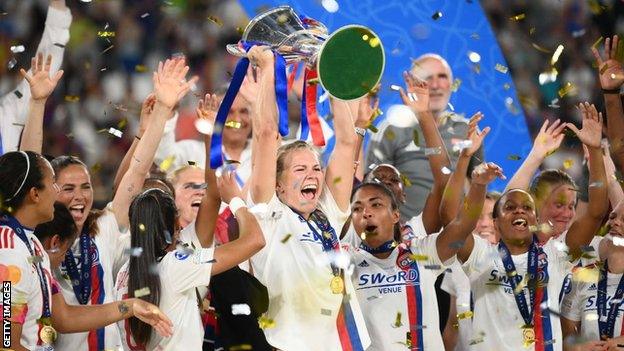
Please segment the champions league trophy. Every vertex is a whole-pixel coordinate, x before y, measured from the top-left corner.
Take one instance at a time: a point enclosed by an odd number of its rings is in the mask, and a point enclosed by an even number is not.
[[[304,60],[307,67],[317,71],[320,84],[334,97],[343,100],[357,99],[369,93],[380,81],[385,63],[384,49],[379,37],[369,28],[359,25],[348,25],[340,28],[330,35],[324,25],[314,19],[300,18],[290,6],[281,6],[267,11],[253,18],[246,27],[239,43],[227,45],[228,52],[239,57],[246,57],[245,46],[256,45],[265,45],[284,57],[286,64]]]

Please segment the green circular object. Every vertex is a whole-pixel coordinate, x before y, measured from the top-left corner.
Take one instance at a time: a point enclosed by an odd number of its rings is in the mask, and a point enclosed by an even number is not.
[[[385,62],[385,56],[383,46],[380,39],[373,31],[366,27],[358,25],[348,25],[336,30],[322,45],[318,59],[317,68],[321,85],[334,97],[343,100],[351,100],[359,98],[370,92],[379,82],[383,73]]]

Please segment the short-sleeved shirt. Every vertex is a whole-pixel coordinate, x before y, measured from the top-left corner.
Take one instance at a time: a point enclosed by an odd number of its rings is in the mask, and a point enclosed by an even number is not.
[[[336,320],[343,295],[331,293],[330,282],[334,276],[328,260],[329,254],[324,252],[320,235],[321,231],[310,222],[315,229],[311,230],[307,223],[274,195],[267,205],[267,211],[255,214],[265,236],[266,246],[251,258],[253,273],[268,289],[269,299],[269,308],[265,316],[274,321],[276,326],[264,330],[268,343],[281,350],[324,350],[328,351],[341,350],[336,324]],[[326,215],[332,227],[338,232],[346,220],[348,214],[340,210],[333,198],[328,187],[325,184],[317,207]]]
[[[573,279],[571,291],[565,296],[561,305],[561,314],[566,318],[573,321],[580,322],[580,337],[586,340],[601,340],[598,323],[597,302],[597,295],[599,274],[599,268],[595,266],[591,266],[587,269],[595,270],[594,274],[588,274],[582,279]],[[623,274],[616,274],[607,272],[607,288],[606,297],[607,309],[611,306],[610,302],[615,294],[618,285]],[[620,304],[614,326],[614,337],[624,335],[624,304]]]
[[[432,234],[427,237],[412,239],[409,252],[405,250],[405,254],[427,256],[427,260],[417,261],[418,271],[411,268],[405,271],[399,266],[399,261],[406,258],[399,256],[400,249],[396,247],[388,258],[381,259],[361,249],[352,249],[352,255],[355,267],[352,278],[357,297],[361,307],[371,339],[372,345],[366,350],[373,351],[400,351],[407,350],[407,334],[410,330],[411,318],[416,318],[416,314],[410,316],[407,300],[409,294],[405,286],[419,284],[416,288],[420,290],[422,304],[416,308],[422,308],[422,326],[417,328],[423,332],[424,347],[419,350],[444,350],[442,339],[438,326],[439,322],[437,300],[434,285],[438,275],[444,272],[445,266],[441,261],[437,253],[436,242],[438,234]],[[454,260],[450,260],[445,263],[450,264]]]
[[[0,278],[1,282],[10,281],[11,313],[11,322],[22,324],[21,345],[30,350],[35,349],[38,343],[39,324],[37,320],[42,317],[43,309],[43,298],[42,289],[37,269],[27,246],[9,226],[0,226]],[[41,264],[47,283],[50,310],[52,311],[53,280],[50,271],[50,263],[48,255],[40,242],[30,229],[24,228],[25,233],[36,256],[42,259]]]
[[[92,264],[92,274],[91,293],[87,305],[91,305],[93,301],[97,301],[98,285],[103,285],[103,295],[102,304],[115,301],[114,290],[115,278],[118,270],[128,259],[128,255],[123,252],[130,247],[129,235],[122,235],[114,214],[108,205],[103,214],[96,221],[98,233],[91,238],[90,253],[93,259]],[[60,334],[55,344],[59,350],[87,351],[97,351],[101,336],[96,334],[91,339],[88,334],[96,331],[89,332]],[[63,262],[54,273],[67,304],[76,305],[80,304],[75,294],[72,283]],[[113,324],[104,328],[103,342],[105,348],[115,348],[122,344],[117,327]],[[81,259],[80,238],[77,238],[70,249],[73,253],[78,271],[82,272]],[[101,282],[96,273],[101,266],[102,276]]]
[[[425,143],[423,134],[418,124],[412,127],[401,127],[393,126],[386,119],[378,127],[379,131],[372,135],[366,156],[366,162],[367,166],[374,164],[388,163],[396,167],[411,182],[411,186],[405,186],[407,201],[400,209],[402,218],[412,218],[422,212],[427,197],[433,185],[433,175],[428,161],[428,157],[425,153]],[[458,158],[458,153],[453,151],[453,145],[458,143],[465,139],[468,128],[466,118],[445,111],[446,118],[442,118],[438,128],[442,139],[449,154],[451,164],[455,165]],[[483,152],[481,148],[471,160],[471,167],[477,162],[476,157],[483,160]],[[414,132],[419,134],[419,147],[414,142]]]
[[[173,322],[173,335],[168,338],[162,338],[153,330],[149,341],[146,346],[146,350],[201,350],[204,334],[204,330],[200,316],[196,288],[209,286],[212,267],[211,261],[214,254],[214,248],[197,249],[192,253],[180,250],[168,252],[156,266],[160,282],[160,299],[159,308]],[[129,263],[126,263],[119,272],[115,287],[115,293],[116,299],[120,300],[128,297]],[[144,350],[141,346],[136,344],[130,334],[129,324],[126,320],[116,323],[121,333],[124,350]]]
[[[509,278],[506,273],[498,251],[498,245],[492,244],[474,234],[474,246],[471,254],[467,261],[462,266],[469,279],[474,300],[473,340],[475,344],[472,350],[519,350],[523,348],[523,331],[521,327],[525,324],[517,306]],[[539,257],[539,263],[544,264],[547,260],[549,278],[547,286],[549,308],[558,311],[558,295],[561,290],[565,277],[575,264],[568,261],[567,251],[558,249],[552,239],[542,246],[545,257]],[[550,313],[550,319],[552,338],[544,341],[555,340],[553,346],[555,351],[560,351],[562,347],[562,335],[559,318],[556,314]],[[512,259],[515,265],[517,274],[522,277],[526,276],[528,252],[520,255],[512,255]],[[528,300],[529,295],[528,286],[523,289]]]
[[[470,312],[471,310],[471,297],[470,282],[459,261],[455,261],[450,267],[451,272],[445,274],[441,284],[441,289],[445,291],[450,295],[455,297],[456,312],[458,316],[458,336],[456,345],[453,351],[468,351],[470,342],[472,338],[472,320]]]

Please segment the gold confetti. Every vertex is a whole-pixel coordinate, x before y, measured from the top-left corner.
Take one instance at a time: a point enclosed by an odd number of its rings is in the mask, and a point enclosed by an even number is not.
[[[137,64],[135,67],[135,71],[141,73],[145,72],[147,71],[147,67],[144,65]]]
[[[510,17],[510,20],[514,21],[518,21],[522,20],[526,17],[525,13],[523,13]]]
[[[388,129],[385,130],[383,137],[390,141],[393,141],[395,138],[395,134],[392,130]]]
[[[171,155],[163,160],[160,164],[159,167],[162,171],[167,172],[171,166],[172,166],[175,159],[175,155]]]
[[[495,70],[496,70],[501,73],[506,74],[508,72],[508,68],[505,66],[499,63],[498,62],[495,66]]]
[[[80,100],[79,96],[70,95],[66,95],[65,97],[65,101],[70,102],[78,102]]]
[[[374,48],[380,45],[380,39],[376,37],[370,38],[369,45]]]
[[[574,95],[575,90],[575,86],[570,82],[567,82],[558,92],[559,97],[562,98],[567,95],[569,94]]]
[[[142,232],[146,231],[145,230],[145,225],[142,223],[140,223],[139,226],[139,230]]]
[[[413,140],[414,144],[418,147],[420,146],[419,141],[419,134],[417,130],[415,129],[413,129]]]
[[[545,48],[534,43],[531,43],[532,47],[539,51],[550,54],[552,51]]]
[[[531,27],[529,31],[529,35],[533,35],[535,33],[536,29],[535,27]]]
[[[341,177],[337,177],[333,179],[333,184],[336,184],[340,182],[341,181]]]
[[[218,26],[222,26],[223,24],[221,20],[215,16],[211,16],[213,15],[207,17],[208,20],[214,23]]]
[[[124,129],[126,127],[127,123],[127,119],[125,118],[123,118],[117,125],[118,129]],[[127,109],[126,110],[127,112]]]
[[[242,124],[240,123],[242,122],[234,121],[228,121],[225,123],[225,127],[235,129],[240,129]]]
[[[265,329],[267,329],[275,327],[275,323],[276,324],[274,320],[269,318],[264,315],[263,315],[259,317],[258,322],[260,328],[264,330]]]
[[[553,54],[552,58],[551,59],[551,65],[555,65],[555,64],[558,60],[560,56],[563,51],[564,47],[563,45],[558,45],[558,46]]]
[[[503,87],[505,90],[509,90],[511,87],[509,83],[505,83],[503,86]]]
[[[253,350],[252,345],[248,344],[242,344],[238,345],[234,345],[229,347],[229,351],[236,351]]]
[[[415,261],[425,261],[429,260],[429,256],[425,255],[417,254],[413,254],[409,256],[410,258],[411,259]]]
[[[457,319],[459,320],[471,318],[473,317],[473,312],[471,311],[467,311],[462,313],[457,314]]]
[[[98,31],[97,34],[98,37],[115,37],[116,33],[113,31]]]
[[[93,173],[97,173],[101,170],[102,166],[100,163],[96,163],[91,167],[91,171],[92,175]]]
[[[563,166],[565,170],[569,169],[573,166],[574,160],[572,159],[567,159],[563,161]]]
[[[103,54],[107,52],[113,48],[115,46],[113,45],[110,46],[102,51],[100,54]]]
[[[145,287],[135,290],[134,291],[134,297],[137,298],[141,298],[139,297],[150,295],[150,291],[149,287]]]
[[[511,154],[509,155],[508,155],[507,159],[516,161],[521,159],[521,157],[519,155]]]
[[[593,43],[591,47],[595,49],[596,48],[601,44],[604,39],[604,37],[600,36],[602,37],[600,37]]]
[[[572,279],[575,281],[585,282],[586,283],[597,282],[599,279],[600,270],[596,267],[580,267],[573,270],[573,274]]]
[[[402,326],[403,325],[401,321],[401,316],[402,316],[401,312],[397,312],[395,319],[394,327],[396,327],[397,328]]]
[[[400,175],[401,179],[402,183],[403,181],[404,186],[408,187],[412,186],[412,184],[408,177],[402,174]]]
[[[462,80],[458,78],[456,78],[453,82],[451,86],[452,93],[453,92],[457,92],[458,89],[462,82]]]
[[[369,123],[366,128],[367,129],[374,133],[377,133],[378,131],[378,129],[371,123]]]
[[[292,234],[287,234],[281,241],[281,243],[285,244],[292,236]]]
[[[240,36],[241,35],[244,33],[244,28],[241,27],[237,27],[236,30]]]

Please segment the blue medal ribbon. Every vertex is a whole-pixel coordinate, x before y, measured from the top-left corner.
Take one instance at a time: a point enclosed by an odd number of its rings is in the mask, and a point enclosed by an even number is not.
[[[527,272],[528,278],[528,284],[530,307],[527,304],[524,288],[517,291],[518,284],[522,281],[522,277],[517,272],[511,254],[509,250],[502,240],[499,242],[498,249],[506,273],[509,278],[511,288],[512,288],[517,306],[526,326],[533,326],[533,322],[536,282],[537,284],[538,259],[539,249],[536,237],[534,236],[528,252]]]
[[[622,299],[624,295],[624,275],[621,277],[615,293],[612,298],[609,309],[607,311],[607,288],[608,266],[607,260],[604,261],[604,266],[601,270],[600,277],[598,284],[596,305],[597,307],[599,332],[601,339],[605,340],[614,337],[614,325],[618,314],[619,308],[622,303]]]
[[[394,240],[390,240],[385,242],[381,245],[375,248],[373,248],[369,246],[363,241],[360,243],[359,248],[364,250],[371,254],[374,254],[385,253],[393,251],[396,246],[397,248],[397,244]]]
[[[328,253],[339,249],[339,240],[334,229],[324,213],[317,209],[310,215],[310,221],[306,220],[304,217],[295,210],[291,208],[292,211],[299,216],[300,221],[305,222],[311,231],[316,234],[317,237],[320,237],[323,249],[324,252]],[[334,260],[330,260],[331,269],[334,276],[340,276],[340,268],[335,264]],[[321,232],[320,234],[315,227],[309,222],[313,221]]]
[[[93,258],[90,253],[91,243],[91,236],[84,229],[79,238],[80,254],[80,272],[75,262],[75,258],[71,249],[66,252],[64,263],[67,273],[70,278],[75,295],[80,304],[85,305],[89,302],[91,294],[91,270],[93,262]]]
[[[47,281],[41,261],[33,261],[33,265],[35,266],[39,280],[43,299],[42,313],[41,318],[51,318],[50,298]],[[11,228],[15,233],[24,243],[27,247],[32,257],[36,257],[33,247],[32,247],[23,227],[15,217],[7,215],[0,218],[0,225],[5,225]]]

